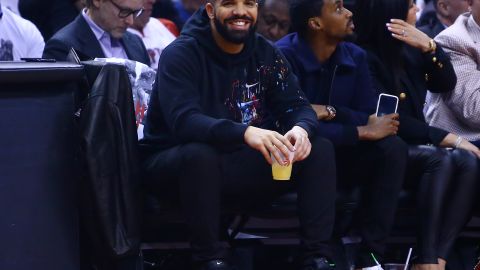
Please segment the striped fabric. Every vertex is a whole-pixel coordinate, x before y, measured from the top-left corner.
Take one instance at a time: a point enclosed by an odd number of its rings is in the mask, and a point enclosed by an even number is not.
[[[429,124],[459,135],[471,141],[475,141],[480,140],[480,27],[475,21],[469,12],[459,16],[454,24],[440,33],[435,39],[450,57],[457,76],[457,85],[453,92],[440,94],[428,93],[427,98],[427,104],[424,111],[426,119]]]

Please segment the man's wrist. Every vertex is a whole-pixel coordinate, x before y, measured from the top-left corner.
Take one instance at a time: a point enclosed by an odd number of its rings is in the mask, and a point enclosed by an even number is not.
[[[369,132],[366,126],[359,126],[357,127],[358,135],[359,140],[367,140],[369,136]]]
[[[297,129],[301,132],[305,134],[304,135],[308,137],[308,132],[302,127],[298,125],[296,125],[292,127],[292,131],[293,129]]]

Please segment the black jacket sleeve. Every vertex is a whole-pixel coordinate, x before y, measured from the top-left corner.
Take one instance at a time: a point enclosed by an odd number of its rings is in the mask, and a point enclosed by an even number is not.
[[[58,39],[56,39],[52,38],[46,42],[42,58],[52,59],[56,59],[58,61],[66,61],[66,59],[70,49],[66,44],[66,43]]]
[[[427,89],[431,92],[436,93],[441,93],[448,92],[454,90],[456,85],[457,79],[453,66],[447,54],[443,50],[439,44],[434,54],[430,53],[423,53],[421,57],[417,63],[419,62],[423,64],[423,70],[426,76]]]
[[[299,126],[306,130],[310,137],[313,136],[318,127],[318,123],[316,115],[304,93],[301,89],[297,78],[294,74],[287,60],[279,50],[275,49],[275,61],[276,65],[272,74],[267,93],[267,105],[272,111],[276,119],[279,119],[285,132],[289,130],[294,126]]]

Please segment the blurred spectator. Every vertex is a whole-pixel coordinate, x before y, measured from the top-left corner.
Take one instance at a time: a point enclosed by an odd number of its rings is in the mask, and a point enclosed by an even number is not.
[[[167,19],[171,21],[175,24],[177,29],[181,29],[182,25],[182,23],[178,14],[178,11],[176,10],[174,2],[171,1],[173,0],[156,0],[153,6],[152,14],[151,17],[158,18],[162,18]]]
[[[302,89],[316,112],[319,124],[317,131],[319,135],[334,142],[337,168],[337,185],[341,189],[359,187],[362,191],[362,196],[370,196],[370,203],[362,202],[358,214],[362,218],[352,225],[359,233],[362,240],[361,247],[354,261],[355,269],[380,270],[377,260],[384,255],[385,245],[383,239],[387,238],[392,227],[397,206],[397,201],[404,179],[408,146],[396,135],[399,123],[397,114],[391,114],[379,117],[372,115],[375,111],[376,97],[372,89],[366,54],[364,50],[351,43],[342,41],[353,34],[352,12],[345,8],[342,1],[330,0],[293,0],[290,11],[293,27],[296,32],[286,36],[276,43],[289,61]],[[370,254],[375,254],[376,260]]]
[[[418,1],[421,6],[419,6],[419,10],[416,11],[416,18],[418,19],[416,23],[417,27],[422,26],[428,23],[428,21],[432,19],[431,18],[436,16],[435,13],[434,4],[432,0],[426,0],[422,1]]]
[[[257,31],[265,37],[270,40],[274,42],[280,39],[288,33],[290,28],[289,1],[290,0],[265,0],[263,1],[259,1],[259,11],[257,27]]]
[[[424,26],[418,28],[425,33],[430,37],[433,38],[437,35],[447,27],[453,24],[458,16],[463,13],[468,11],[468,0],[433,0],[434,5],[435,9],[435,16],[431,16]]]
[[[174,22],[165,18],[156,18],[176,37],[178,37],[180,34],[180,32],[178,28]]]
[[[164,25],[160,20],[150,17],[151,16],[153,4],[156,0],[144,0],[144,11],[134,22],[132,26],[127,30],[139,36],[143,41],[147,50],[149,57],[150,57],[151,67],[156,70],[158,66],[158,62],[163,49],[173,41],[175,37]]]
[[[72,21],[79,14],[79,9],[82,5],[82,0],[50,0],[47,2],[44,0],[19,0],[18,6],[21,16],[33,22],[38,28],[42,34],[45,40],[47,40],[60,29]]]
[[[444,47],[446,52],[450,57],[457,75],[457,83],[455,89],[452,93],[441,93],[429,95],[426,113],[427,120],[433,125],[458,134],[463,137],[480,145],[480,49],[479,45],[480,41],[480,0],[469,0],[471,12],[460,15],[454,24],[439,34],[435,40]]]
[[[446,259],[461,229],[469,218],[477,180],[477,160],[473,153],[480,157],[479,149],[456,134],[428,125],[425,121],[423,110],[427,89],[432,92],[450,95],[456,84],[456,77],[451,63],[441,46],[437,46],[435,42],[422,32],[415,28],[416,14],[417,9],[412,0],[363,0],[357,2],[355,20],[358,42],[366,49],[374,87],[376,91],[398,96],[400,100],[398,107],[400,118],[399,136],[409,144],[409,155],[406,182],[407,187],[417,187],[419,215],[417,248],[415,250],[417,257],[414,263],[414,270],[445,270]],[[446,151],[445,147],[457,149]]]
[[[71,48],[75,49],[82,58],[109,57],[113,57],[134,60],[150,66],[150,60],[142,40],[137,36],[126,31],[128,27],[132,26],[135,18],[139,16],[143,10],[143,0],[86,0],[87,7],[69,24],[56,33],[46,44],[44,53],[44,57],[49,58],[54,58],[62,61],[66,60],[68,54]]]
[[[30,57],[37,58],[41,57],[45,44],[42,36],[34,24],[29,21],[22,18],[9,9],[0,4],[1,15],[0,16],[0,61],[4,61],[19,60],[23,57]]]
[[[177,10],[180,20],[181,24],[180,28],[182,28],[185,23],[193,14],[197,9],[206,3],[206,0],[179,0],[174,2],[176,10]]]

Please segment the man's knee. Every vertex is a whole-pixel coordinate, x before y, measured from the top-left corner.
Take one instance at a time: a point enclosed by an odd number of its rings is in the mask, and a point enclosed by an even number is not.
[[[404,160],[405,162],[408,154],[408,145],[400,138],[396,136],[390,136],[376,142],[375,144],[376,148],[381,150],[380,151],[384,154],[382,155],[384,158],[391,159],[395,159],[399,161]]]
[[[331,141],[322,137],[317,136],[311,138],[311,142],[312,146],[311,149],[310,158],[322,157],[322,159],[326,159],[334,161],[335,159],[335,154],[334,147]]]
[[[219,158],[220,156],[218,152],[214,147],[207,144],[201,143],[188,143],[183,145],[179,149],[179,153],[181,156],[182,169],[188,170],[189,168],[199,166],[219,166]]]
[[[331,169],[334,171],[336,170],[335,151],[332,142],[324,138],[318,136],[312,138],[311,141],[312,146],[310,154],[306,161],[306,166],[319,171],[320,172],[325,172]]]

